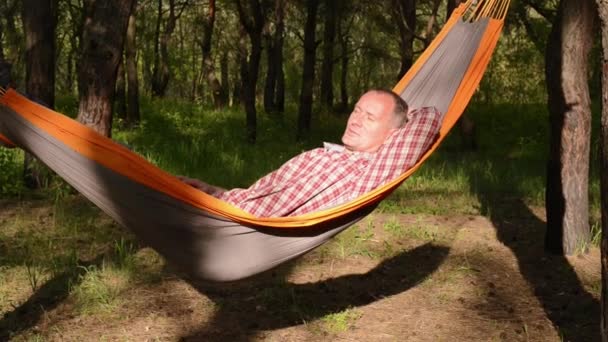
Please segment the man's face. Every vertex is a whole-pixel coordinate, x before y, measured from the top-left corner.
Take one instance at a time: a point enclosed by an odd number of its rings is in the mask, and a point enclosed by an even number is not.
[[[389,95],[373,91],[364,94],[358,101],[349,117],[345,131],[341,140],[348,150],[359,152],[376,152],[388,136],[397,129],[393,118],[394,100]]]

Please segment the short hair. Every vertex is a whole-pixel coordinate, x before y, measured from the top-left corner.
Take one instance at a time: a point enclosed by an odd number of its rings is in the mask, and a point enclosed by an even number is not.
[[[406,101],[400,96],[393,91],[388,89],[382,88],[373,88],[368,91],[381,93],[390,96],[394,101],[394,105],[393,114],[396,119],[396,126],[399,128],[403,127],[407,121],[407,115],[409,107]]]

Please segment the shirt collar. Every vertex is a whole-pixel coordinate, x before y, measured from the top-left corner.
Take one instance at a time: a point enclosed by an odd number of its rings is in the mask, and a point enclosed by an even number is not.
[[[357,152],[348,150],[345,146],[338,144],[328,142],[324,142],[323,144],[326,151],[331,152],[343,153],[347,153],[368,159],[369,159],[376,153],[370,152]]]

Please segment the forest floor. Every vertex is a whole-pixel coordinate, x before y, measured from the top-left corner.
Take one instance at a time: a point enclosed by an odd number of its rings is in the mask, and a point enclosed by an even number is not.
[[[588,253],[571,257],[550,256],[543,251],[545,221],[544,210],[526,205],[516,199],[505,198],[485,199],[493,206],[486,216],[466,215],[390,214],[375,212],[322,247],[294,261],[254,278],[227,284],[211,284],[194,281],[177,272],[153,251],[117,238],[130,235],[80,197],[71,195],[60,207],[41,200],[0,201],[0,339],[21,341],[451,341],[599,341],[600,256],[597,247],[591,247]],[[78,213],[80,221],[70,223],[63,213]],[[67,225],[81,233],[66,234]]]

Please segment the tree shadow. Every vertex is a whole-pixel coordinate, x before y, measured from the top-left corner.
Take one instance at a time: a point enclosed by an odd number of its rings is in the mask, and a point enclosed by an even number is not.
[[[100,266],[105,253],[96,256],[92,261],[79,261],[74,267],[55,276],[40,286],[28,300],[4,315],[0,320],[0,341],[8,341],[12,336],[35,327],[42,321],[46,313],[58,307],[70,294],[70,289],[81,282],[89,266]]]
[[[406,251],[384,261],[367,273],[347,275],[312,283],[296,284],[284,280],[286,273],[282,269],[266,273],[253,279],[236,284],[215,285],[190,282],[198,291],[207,296],[218,306],[213,318],[197,331],[181,338],[182,341],[221,340],[242,341],[254,340],[260,331],[283,328],[297,325],[351,308],[363,306],[377,301],[383,298],[404,292],[420,283],[436,270],[448,255],[449,248],[428,243],[412,250]]]
[[[471,184],[472,193],[476,193],[481,205],[481,212],[490,219],[496,230],[497,238],[512,251],[517,260],[520,272],[531,287],[546,314],[564,341],[594,341],[600,339],[598,320],[600,313],[600,305],[598,300],[585,290],[578,277],[576,272],[565,257],[546,253],[544,247],[544,236],[546,229],[546,222],[533,213],[521,197],[516,194],[487,193],[481,190],[487,188],[492,189],[496,186],[483,186],[497,180],[491,180],[487,178],[488,173],[481,173],[470,174],[471,178],[477,180],[477,184]]]

